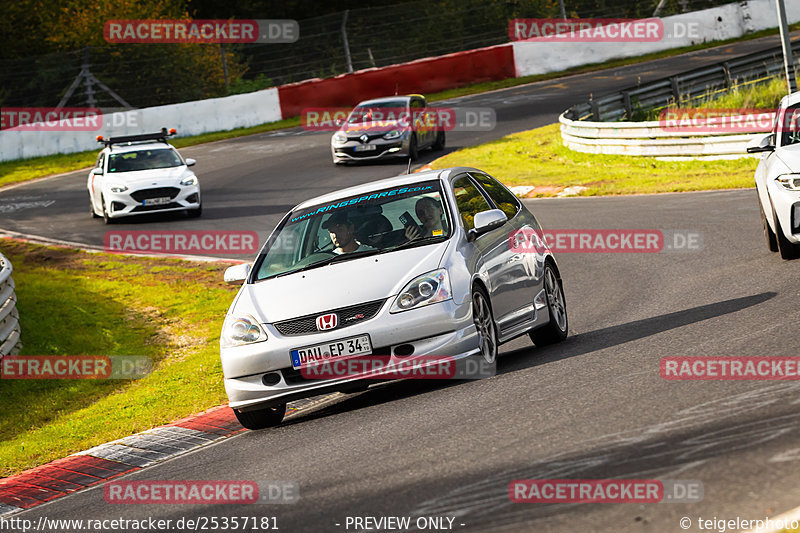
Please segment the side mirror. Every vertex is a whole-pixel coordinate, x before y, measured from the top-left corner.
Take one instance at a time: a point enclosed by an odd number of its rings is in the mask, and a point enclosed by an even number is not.
[[[237,284],[247,279],[251,269],[251,265],[248,263],[244,263],[227,268],[224,273],[224,281],[229,284]]]
[[[492,209],[477,213],[474,217],[474,228],[468,232],[467,238],[470,242],[479,236],[492,230],[500,227],[508,220],[506,215],[501,209]]]
[[[104,173],[102,168],[98,167],[96,167],[92,169],[91,174],[96,175],[101,175]]]
[[[752,153],[771,152],[775,150],[774,141],[774,134],[768,134],[759,139],[756,144],[750,143],[746,149],[747,153]]]
[[[196,160],[191,158],[187,158],[185,161],[188,168],[189,167],[193,166],[196,164]]]

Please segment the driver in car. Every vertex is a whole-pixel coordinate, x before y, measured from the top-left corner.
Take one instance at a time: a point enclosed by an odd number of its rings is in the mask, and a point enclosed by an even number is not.
[[[338,254],[349,253],[359,251],[372,250],[373,248],[360,243],[355,237],[354,224],[348,217],[347,211],[337,211],[330,216],[322,225],[323,229],[328,230],[331,240],[336,248],[332,252]]]

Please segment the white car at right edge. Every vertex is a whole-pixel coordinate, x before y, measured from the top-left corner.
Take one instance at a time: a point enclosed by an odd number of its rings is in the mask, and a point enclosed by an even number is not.
[[[763,153],[755,173],[755,181],[758,194],[765,237],[770,251],[779,252],[783,259],[792,259],[800,256],[800,91],[782,98],[774,126],[771,133],[762,137],[756,144],[747,148],[748,153]]]

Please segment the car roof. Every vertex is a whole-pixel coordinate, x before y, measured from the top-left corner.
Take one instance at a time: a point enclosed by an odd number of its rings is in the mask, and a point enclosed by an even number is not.
[[[336,191],[309,199],[297,205],[294,209],[301,209],[347,197],[386,188],[411,184],[423,181],[437,179],[442,181],[446,181],[453,175],[468,171],[481,172],[480,170],[470,167],[451,167],[451,168],[431,170],[409,174],[404,174],[397,176],[374,181]]]
[[[129,143],[114,144],[109,147],[104,149],[111,153],[124,153],[141,150],[164,149],[173,148],[170,144],[161,142],[146,142],[142,143],[135,143],[127,144]]]
[[[362,106],[362,105],[382,103],[394,101],[403,101],[407,102],[411,100],[412,97],[425,98],[421,95],[413,94],[411,95],[399,95],[383,97],[372,99],[366,100],[361,102],[356,106]]]
[[[800,100],[800,91],[798,91],[787,95],[782,98],[781,107],[788,107],[797,104]]]

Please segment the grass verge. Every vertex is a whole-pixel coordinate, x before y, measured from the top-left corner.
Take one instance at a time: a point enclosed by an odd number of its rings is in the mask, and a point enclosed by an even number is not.
[[[777,34],[777,29],[756,32],[739,38],[720,41],[715,41],[653,53],[635,57],[602,62],[550,73],[474,84],[429,95],[426,98],[431,102],[475,94],[578,74],[590,72],[669,57],[689,52]],[[98,150],[93,150],[72,154],[46,156],[0,163],[0,187],[60,173],[68,172],[92,166],[96,159]],[[276,122],[250,127],[174,139],[172,144],[179,148],[209,142],[300,126],[299,116]],[[800,23],[790,25],[790,31],[800,29]]]
[[[754,187],[753,176],[758,160],[750,158],[734,160],[704,161],[659,161],[652,158],[588,154],[572,151],[562,143],[558,123],[532,130],[510,135],[496,141],[456,151],[431,162],[432,169],[456,166],[473,166],[489,172],[508,186],[523,185],[535,186],[533,196],[553,196],[565,187],[574,186],[587,187],[578,195],[587,196],[669,192]]]
[[[22,355],[147,355],[156,362],[154,372],[141,380],[3,380],[0,390],[0,405],[7,406],[0,420],[0,476],[7,476],[55,459],[180,418],[226,402],[218,348],[219,334],[224,315],[237,289],[222,283],[222,272],[227,265],[162,258],[127,257],[91,253],[3,240],[0,249],[13,263],[23,343]]]

